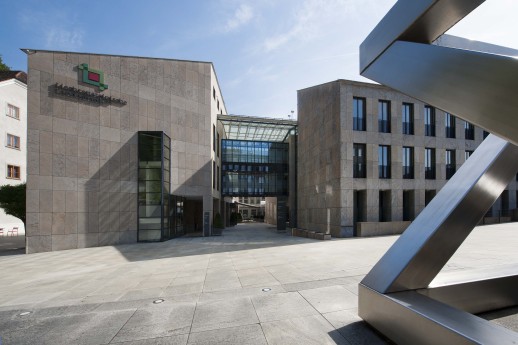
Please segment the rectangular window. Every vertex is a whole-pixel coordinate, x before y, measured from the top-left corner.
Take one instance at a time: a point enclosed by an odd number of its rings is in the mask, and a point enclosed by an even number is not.
[[[7,178],[14,179],[20,179],[20,168],[19,166],[11,165],[7,165]]]
[[[391,129],[391,124],[390,105],[390,101],[387,101],[379,100],[378,107],[378,124],[379,132],[384,133],[390,133]]]
[[[436,178],[435,157],[435,149],[433,148],[425,148],[425,179],[434,179]]]
[[[218,132],[217,134],[217,157],[221,156],[220,155],[220,136]]]
[[[220,169],[218,165],[217,167],[217,189],[219,192],[220,188]]]
[[[353,166],[353,177],[356,178],[366,178],[366,145],[364,144],[354,144],[353,149],[354,149]]]
[[[475,130],[474,129],[474,125],[466,121],[464,125],[465,133],[465,139],[470,140],[474,140],[475,134],[474,135]]]
[[[213,150],[215,153],[216,149],[216,128],[214,124],[213,126]]]
[[[454,174],[456,170],[456,165],[455,150],[446,150],[445,153],[445,157],[446,175],[446,179],[450,179]]]
[[[354,97],[353,100],[353,130],[360,131],[365,131],[366,129],[366,102],[365,98]]]
[[[20,138],[17,136],[9,134],[7,134],[7,141],[6,146],[10,148],[20,149]]]
[[[216,164],[214,160],[213,163],[213,189],[216,189]]]
[[[213,87],[213,97],[214,101],[216,98],[216,94],[215,87]]]
[[[435,108],[428,105],[424,107],[424,116],[425,132],[425,136],[428,136],[435,137]]]
[[[468,158],[473,154],[473,151],[469,150],[466,150],[465,153],[465,161],[469,159]]]
[[[379,178],[387,179],[391,177],[391,163],[390,146],[382,145],[380,145],[378,149],[378,160],[379,174]]]
[[[413,179],[414,177],[414,148],[412,147],[403,147],[402,150],[402,175],[403,179]]]
[[[402,133],[404,134],[413,135],[414,133],[414,105],[411,103],[403,103],[402,108]]]
[[[455,117],[452,115],[448,113],[445,113],[445,134],[446,138],[453,138],[457,137],[455,135],[456,128],[455,127]]]
[[[483,139],[485,139],[490,133],[489,132],[484,130],[483,133]]]
[[[6,115],[14,118],[19,119],[20,117],[20,109],[17,107],[13,105],[9,104],[7,104],[7,111]]]

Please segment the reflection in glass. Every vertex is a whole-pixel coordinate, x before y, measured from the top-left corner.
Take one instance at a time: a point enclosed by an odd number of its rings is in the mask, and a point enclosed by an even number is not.
[[[139,132],[138,137],[138,241],[162,241],[170,238],[169,223],[168,216],[169,212],[170,148],[170,138],[162,132]]]

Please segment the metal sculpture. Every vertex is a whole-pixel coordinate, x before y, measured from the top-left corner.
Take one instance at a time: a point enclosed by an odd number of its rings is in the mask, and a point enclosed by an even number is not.
[[[518,344],[518,334],[470,314],[518,305],[518,273],[515,267],[500,267],[489,272],[484,271],[453,273],[443,276],[442,281],[432,281],[518,172],[518,98],[516,94],[518,87],[518,51],[481,44],[476,47],[477,51],[465,48],[474,46],[471,42],[458,38],[438,39],[451,27],[481,4],[485,0],[399,0],[360,46],[360,69],[362,75],[439,108],[496,134],[488,136],[469,159],[457,172],[367,275],[359,285],[359,316],[398,344]]]

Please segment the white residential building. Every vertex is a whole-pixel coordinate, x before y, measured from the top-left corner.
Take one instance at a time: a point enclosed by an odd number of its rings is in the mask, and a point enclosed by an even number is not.
[[[0,151],[0,185],[14,185],[26,182],[27,168],[27,73],[19,71],[4,71],[0,73],[0,136],[1,140]],[[6,215],[4,211],[0,208],[0,228],[4,228],[4,237],[12,227],[18,227],[20,235],[24,233],[24,227],[22,221],[10,215]]]

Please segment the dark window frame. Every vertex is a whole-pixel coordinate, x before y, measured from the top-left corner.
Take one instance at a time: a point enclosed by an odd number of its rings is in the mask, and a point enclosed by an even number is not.
[[[446,149],[445,152],[445,163],[446,175],[446,179],[450,179],[453,176],[456,171],[456,151],[452,149]]]
[[[423,115],[425,130],[425,136],[434,137],[436,136],[436,122],[435,109],[434,107],[429,105],[425,105],[424,108],[424,117]]]
[[[446,112],[445,115],[445,137],[448,138],[456,138],[456,121],[455,116],[451,114]]]
[[[353,97],[353,130],[358,131],[366,131],[366,98],[360,97]]]
[[[402,102],[402,133],[405,134],[410,135],[414,135],[414,104],[412,103],[408,103],[404,102],[403,104]]]
[[[366,155],[366,144],[354,143],[353,146],[353,178],[366,178],[366,164],[367,160]],[[361,155],[358,154],[361,153]]]
[[[381,179],[390,179],[391,177],[391,147],[387,145],[379,145],[378,148],[378,177]]]
[[[415,171],[414,164],[415,166],[414,155],[414,147],[404,146],[402,148],[402,178],[405,179],[414,179],[415,175],[414,173]],[[406,156],[406,152],[408,152],[408,159]]]
[[[435,148],[425,148],[425,166],[424,164],[425,172],[425,179],[436,179],[436,153]]]
[[[378,103],[378,131],[381,133],[391,133],[391,102],[387,100],[379,100]]]

